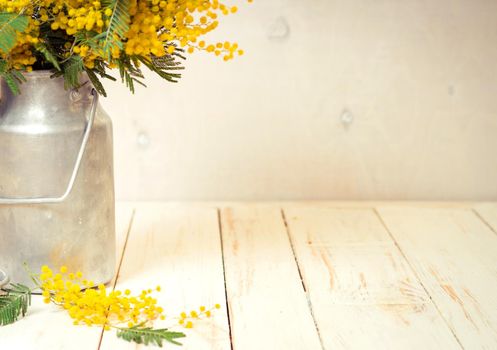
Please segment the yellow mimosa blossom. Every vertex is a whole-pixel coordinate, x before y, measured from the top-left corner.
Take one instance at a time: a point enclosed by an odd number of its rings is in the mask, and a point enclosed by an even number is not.
[[[76,54],[83,58],[86,67],[94,68],[98,60],[113,66],[123,52],[130,56],[136,55],[149,58],[173,54],[177,48],[182,48],[187,52],[203,51],[222,56],[224,60],[232,60],[236,54],[241,55],[242,51],[237,49],[237,43],[224,42],[215,53],[211,45],[199,39],[218,27],[220,14],[224,16],[238,12],[238,7],[225,5],[218,0],[128,0],[129,6],[128,30],[122,38],[116,38],[120,43],[120,47],[114,47],[110,58],[99,45],[83,45],[83,38],[100,34],[105,35],[117,9],[103,6],[101,1],[95,0],[0,0],[0,12],[17,14],[29,17],[28,29],[18,36],[15,46],[8,52],[0,52],[0,58],[7,60],[13,68],[30,70],[40,57],[35,52],[34,47],[41,42],[46,42],[46,36],[40,34],[45,25],[62,40],[66,40],[63,54],[67,57]]]
[[[159,306],[157,299],[152,296],[153,290],[148,288],[137,295],[133,295],[129,288],[123,291],[117,290],[108,291],[103,283],[94,288],[94,283],[83,278],[81,272],[73,273],[64,265],[59,269],[60,273],[55,273],[47,266],[43,266],[39,277],[44,303],[54,303],[67,310],[75,325],[100,326],[107,330],[115,328],[152,325],[155,320],[166,320],[163,307]],[[193,310],[188,313],[181,312],[177,323],[185,328],[192,328],[195,321],[210,317],[214,309],[220,308],[220,304],[215,304],[210,310],[201,305],[198,310]],[[160,292],[162,286],[156,286],[155,291]]]

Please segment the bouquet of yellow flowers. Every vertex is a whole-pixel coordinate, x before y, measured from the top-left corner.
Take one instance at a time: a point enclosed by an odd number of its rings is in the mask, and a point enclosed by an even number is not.
[[[215,0],[10,0],[0,0],[0,73],[14,93],[20,93],[19,85],[24,79],[22,73],[34,70],[52,69],[55,76],[63,76],[67,88],[78,88],[80,81],[80,74],[85,71],[98,92],[106,96],[101,78],[115,79],[107,73],[109,69],[118,68],[122,81],[134,93],[135,84],[144,85],[142,67],[146,67],[167,81],[176,82],[180,76],[177,71],[183,68],[179,60],[185,59],[185,53],[205,51],[221,57],[226,61],[243,54],[236,43],[228,42],[206,43],[201,37],[217,28],[219,17],[237,12],[237,6],[230,7]]]

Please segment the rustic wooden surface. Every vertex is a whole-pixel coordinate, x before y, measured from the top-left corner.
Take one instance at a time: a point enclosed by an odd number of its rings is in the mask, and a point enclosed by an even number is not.
[[[135,292],[161,285],[164,290],[157,297],[169,316],[156,326],[176,325],[175,317],[182,311],[219,303],[223,307],[210,319],[186,331],[183,349],[221,349],[226,350],[271,349],[496,349],[497,342],[497,203],[352,202],[214,203],[157,203],[119,203],[117,212],[118,244],[118,272],[108,288],[129,289]],[[0,328],[0,349],[127,349],[144,348],[118,340],[113,332],[73,325],[64,311],[43,304],[40,297],[35,296],[28,316],[15,324]]]

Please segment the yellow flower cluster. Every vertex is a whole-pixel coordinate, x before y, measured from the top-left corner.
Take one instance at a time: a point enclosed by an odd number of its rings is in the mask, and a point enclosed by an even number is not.
[[[106,330],[113,328],[125,327],[129,328],[138,325],[150,325],[154,320],[166,318],[163,308],[157,305],[157,299],[151,296],[154,291],[150,289],[144,290],[137,296],[133,296],[130,290],[108,292],[103,284],[95,287],[93,282],[83,279],[82,272],[71,273],[66,266],[62,266],[58,273],[54,273],[48,266],[43,266],[39,277],[42,294],[45,303],[54,303],[67,310],[75,325],[102,326]],[[201,306],[198,311],[194,310],[189,313],[182,312],[178,318],[178,324],[186,328],[192,328],[195,321],[211,317],[213,310],[220,309],[220,305],[216,304],[211,309]],[[162,287],[156,286],[155,291],[160,292]]]
[[[125,48],[127,55],[147,55],[151,53],[159,57],[165,54],[165,50],[171,54],[177,49],[174,45],[169,45],[164,49],[164,43],[178,42],[181,47],[186,47],[188,52],[193,53],[196,49],[214,52],[206,49],[205,45],[196,45],[198,38],[214,30],[219,25],[218,18],[219,14],[227,15],[238,11],[236,5],[230,8],[216,0],[211,1],[179,0],[162,0],[140,1],[134,0],[130,12],[133,16]],[[232,59],[235,51],[224,48],[219,51],[224,53],[225,60]],[[236,44],[228,44],[236,49]]]
[[[87,68],[94,68],[96,60],[101,60],[112,66],[116,63],[112,60],[119,58],[122,50],[129,56],[136,55],[149,58],[153,56],[159,57],[174,53],[179,46],[189,53],[196,51],[203,51],[223,57],[226,61],[243,54],[236,43],[226,42],[210,44],[199,38],[215,29],[219,23],[219,16],[238,12],[236,6],[227,6],[217,0],[130,0],[128,31],[122,38],[115,38],[123,44],[113,48],[111,58],[100,49],[82,44],[80,39],[97,34],[106,33],[114,15],[112,8],[105,8],[99,0],[0,0],[0,12],[19,13],[29,17],[29,28],[23,35],[19,35],[17,45],[8,53],[0,53],[0,57],[7,58],[14,68],[23,68],[28,69],[33,65],[35,58],[32,48],[42,39],[40,28],[48,26],[52,32],[59,32],[65,35],[64,55],[68,57],[74,54],[81,55]]]
[[[0,0],[0,7],[1,7],[3,11],[11,13],[16,12],[20,12],[25,8],[27,8],[31,1],[29,0]]]
[[[212,315],[212,311],[216,309],[220,309],[221,308],[220,304],[215,304],[213,308],[209,309],[208,309],[204,306],[200,306],[199,311],[193,310],[188,314],[186,312],[182,312],[179,317],[178,323],[184,327],[187,328],[193,328],[193,325],[196,320],[199,320],[205,318],[210,318]]]
[[[146,324],[159,318],[165,319],[162,308],[157,305],[157,300],[151,296],[152,289],[142,291],[139,296],[133,296],[129,290],[108,292],[103,284],[93,288],[93,281],[83,280],[81,272],[73,273],[67,273],[67,267],[61,267],[60,272],[55,274],[49,267],[43,266],[40,276],[41,288],[45,303],[52,302],[65,308],[76,325],[81,324],[103,326],[107,331],[112,327],[126,325],[130,327],[139,324]],[[160,292],[160,286],[155,289]]]

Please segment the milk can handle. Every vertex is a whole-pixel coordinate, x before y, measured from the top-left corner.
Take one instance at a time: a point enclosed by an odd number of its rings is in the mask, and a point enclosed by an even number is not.
[[[95,89],[92,89],[91,93],[93,97],[92,103],[90,111],[90,116],[86,125],[82,141],[72,173],[69,182],[65,191],[61,196],[57,197],[21,198],[4,198],[0,197],[0,204],[18,205],[21,204],[49,204],[60,203],[66,200],[72,190],[81,165],[82,160],[88,141],[95,117],[97,105],[98,105],[98,94]]]

